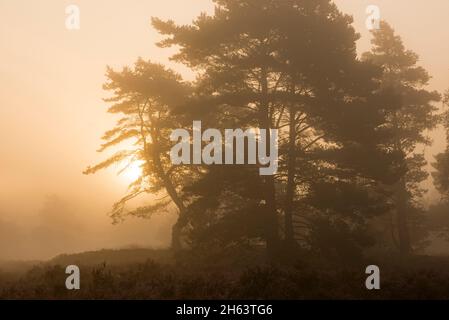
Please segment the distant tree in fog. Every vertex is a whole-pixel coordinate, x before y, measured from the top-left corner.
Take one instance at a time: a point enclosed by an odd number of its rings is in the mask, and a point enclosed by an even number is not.
[[[449,200],[449,110],[447,109],[449,106],[449,88],[444,95],[444,104],[446,108],[445,112],[442,118],[443,125],[446,130],[446,143],[448,144],[445,151],[435,156],[436,161],[433,165],[437,172],[433,172],[434,183],[436,187],[442,194],[446,200]]]
[[[416,201],[422,194],[423,190],[418,185],[429,176],[424,169],[426,162],[423,154],[415,153],[418,145],[429,145],[431,141],[426,134],[428,129],[432,129],[438,124],[437,108],[433,105],[440,100],[440,96],[437,92],[425,90],[431,77],[425,69],[417,65],[419,59],[417,54],[406,49],[401,39],[389,24],[383,21],[380,25],[380,30],[372,30],[373,38],[371,51],[364,54],[362,58],[382,68],[383,73],[379,80],[383,88],[392,90],[399,98],[398,105],[386,113],[388,121],[387,125],[395,132],[389,142],[382,147],[400,155],[402,159],[396,166],[401,175],[399,180],[389,186],[393,193],[393,201],[395,208],[395,221],[394,225],[398,240],[400,251],[405,254],[409,253],[411,249],[411,244],[409,227],[411,215],[414,206],[419,205]]]

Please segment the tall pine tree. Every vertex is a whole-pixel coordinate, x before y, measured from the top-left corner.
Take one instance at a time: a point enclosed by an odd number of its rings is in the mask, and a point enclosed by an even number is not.
[[[424,155],[417,153],[417,146],[422,145],[428,145],[431,141],[426,135],[427,131],[435,127],[438,121],[438,117],[433,103],[440,101],[440,94],[426,90],[430,77],[427,71],[418,65],[418,54],[406,49],[400,37],[396,35],[391,26],[385,22],[381,22],[379,30],[373,30],[372,50],[363,55],[363,59],[372,63],[382,68],[383,73],[379,80],[382,88],[391,90],[400,97],[396,108],[387,113],[388,127],[392,129],[394,134],[391,140],[382,147],[400,155],[402,159],[400,163],[395,164],[397,170],[400,174],[400,179],[393,184],[388,186],[394,195],[392,199],[395,207],[395,222],[394,226],[400,252],[407,255],[413,247],[410,238],[410,220],[413,207],[418,205],[417,201],[422,192],[419,184],[429,176],[422,168],[427,164]]]

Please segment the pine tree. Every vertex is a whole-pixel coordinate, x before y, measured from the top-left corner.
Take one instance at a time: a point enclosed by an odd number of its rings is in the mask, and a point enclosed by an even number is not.
[[[392,90],[399,98],[398,105],[387,113],[388,125],[393,131],[393,138],[383,147],[393,152],[399,154],[402,159],[400,163],[395,164],[397,172],[400,172],[400,179],[389,186],[394,195],[393,201],[395,205],[395,227],[398,239],[400,252],[407,255],[411,250],[411,245],[409,226],[412,207],[418,205],[417,201],[422,192],[418,184],[427,178],[427,174],[423,169],[426,163],[424,155],[416,152],[418,145],[428,145],[431,141],[426,135],[427,130],[434,128],[438,121],[435,108],[432,103],[439,101],[440,97],[437,92],[431,92],[426,90],[430,77],[425,69],[417,65],[419,59],[417,54],[405,48],[401,39],[386,22],[381,22],[379,30],[373,30],[372,50],[363,55],[363,59],[372,63],[382,68],[383,73],[379,80],[382,88]]]
[[[168,37],[159,44],[163,47],[178,46],[180,51],[172,58],[187,65],[198,72],[196,109],[200,105],[200,110],[186,110],[200,115],[215,114],[213,127],[228,124],[242,128],[254,126],[264,129],[275,128],[282,131],[281,142],[280,169],[277,175],[260,179],[251,177],[249,187],[258,191],[258,195],[245,204],[254,204],[253,210],[259,210],[269,254],[273,255],[280,238],[279,212],[284,212],[284,232],[287,242],[293,242],[299,222],[293,219],[302,210],[312,211],[307,197],[321,182],[338,189],[338,183],[363,185],[366,193],[373,193],[372,187],[380,176],[386,177],[389,153],[376,147],[388,134],[381,128],[384,123],[382,104],[388,99],[373,80],[378,68],[357,60],[356,47],[357,34],[351,26],[352,18],[342,14],[329,0],[311,1],[246,0],[242,1],[218,0],[214,16],[201,15],[192,25],[178,26],[172,21],[152,20],[156,30]],[[223,186],[217,197],[228,190],[235,195],[242,191],[241,180],[232,173],[227,177],[236,177],[228,187]],[[199,182],[202,204],[208,203],[206,195],[218,190],[209,190],[206,184]],[[357,209],[349,206],[336,212],[349,211],[359,216],[364,203],[358,203]],[[328,202],[324,206],[317,203],[315,209],[326,213],[333,204]]]
[[[84,173],[91,174],[114,165],[121,165],[124,171],[132,163],[140,163],[142,168],[142,175],[129,186],[129,193],[114,205],[111,215],[115,222],[121,220],[126,215],[148,218],[152,214],[166,209],[170,204],[174,204],[178,211],[178,222],[173,226],[172,245],[177,251],[181,246],[181,230],[185,222],[185,201],[182,195],[182,187],[191,173],[183,167],[171,165],[169,154],[171,143],[169,139],[171,130],[181,127],[179,118],[171,116],[173,110],[185,102],[191,90],[190,85],[184,82],[178,74],[160,65],[139,59],[131,69],[127,67],[118,73],[109,67],[106,75],[108,79],[104,89],[112,92],[112,97],[104,100],[112,104],[108,111],[122,116],[114,128],[106,132],[103,138],[105,142],[98,151],[102,152],[112,147],[120,148],[113,156],[98,165],[87,168]],[[143,194],[163,195],[159,200],[154,200],[151,205],[130,210],[126,210],[126,205],[133,199]],[[124,147],[122,142],[129,141],[132,147]]]
[[[445,151],[435,156],[436,162],[432,164],[436,171],[432,173],[435,185],[438,190],[444,197],[447,201],[449,198],[449,144]],[[446,110],[443,115],[442,119],[443,121],[443,125],[446,130],[447,134],[446,141],[449,142],[449,111]],[[444,104],[447,108],[449,105],[449,88],[444,95]]]

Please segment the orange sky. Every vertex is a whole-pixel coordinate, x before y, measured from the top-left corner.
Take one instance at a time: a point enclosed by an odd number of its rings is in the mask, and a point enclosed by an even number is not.
[[[93,176],[84,176],[80,173],[86,166],[104,158],[94,151],[99,147],[101,134],[112,125],[114,118],[105,114],[106,106],[102,100],[105,95],[101,88],[106,64],[117,67],[133,63],[138,56],[169,64],[188,77],[192,76],[184,67],[168,62],[170,51],[158,48],[153,44],[160,38],[151,28],[149,22],[151,16],[170,18],[179,23],[188,23],[202,11],[211,11],[213,7],[210,0],[75,0],[70,2],[58,0],[0,0],[0,209],[0,221],[7,220],[20,226],[27,224],[39,224],[39,212],[47,195],[56,194],[79,212],[79,221],[89,226],[94,225],[101,240],[89,241],[71,250],[123,245],[134,243],[160,245],[169,239],[165,235],[170,222],[161,217],[155,222],[132,221],[122,226],[112,227],[106,214],[112,203],[126,191],[126,179],[116,177],[112,170]],[[420,54],[422,63],[433,75],[432,88],[440,91],[449,87],[449,23],[447,19],[449,0],[416,1],[404,0],[340,0],[335,1],[343,11],[354,15],[356,29],[363,37],[359,44],[360,52],[369,49],[369,36],[365,26],[367,4],[379,5],[381,16],[389,22],[403,38],[406,46]],[[81,9],[81,30],[69,32],[65,27],[65,6],[74,3]],[[442,131],[434,132],[437,142],[428,151],[429,157],[444,147]],[[43,256],[37,246],[36,251],[19,256],[34,257]]]

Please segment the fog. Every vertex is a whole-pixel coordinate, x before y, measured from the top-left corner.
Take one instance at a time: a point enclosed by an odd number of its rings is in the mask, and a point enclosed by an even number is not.
[[[151,17],[171,18],[180,23],[188,23],[202,11],[212,12],[212,1],[184,0],[148,1],[100,0],[93,1],[81,0],[75,1],[81,11],[81,30],[68,32],[64,25],[66,1],[52,0],[35,1],[21,0],[0,0],[0,148],[0,260],[23,259],[48,259],[59,254],[106,248],[120,248],[132,246],[163,247],[169,244],[171,226],[175,218],[169,214],[162,213],[147,220],[129,219],[115,226],[107,215],[113,203],[123,196],[130,181],[124,176],[116,176],[114,168],[94,176],[82,176],[82,170],[106,157],[96,153],[102,134],[116,119],[106,113],[105,94],[102,87],[106,65],[117,67],[130,64],[139,56],[165,63],[189,78],[194,78],[186,69],[168,60],[172,51],[159,49],[153,44],[160,38],[149,23]],[[449,4],[448,0],[434,0],[430,8],[426,2],[402,0],[379,0],[375,2],[382,8],[382,18],[391,23],[403,38],[406,46],[420,54],[422,65],[432,74],[431,89],[442,91],[449,86],[449,28],[442,28],[441,21],[447,19]],[[354,26],[362,35],[359,45],[360,53],[368,49],[370,37],[364,25],[366,18],[365,7],[373,1],[351,0],[335,1],[343,11],[355,16]],[[440,130],[430,133],[435,143],[425,150],[428,160],[445,146],[444,133]],[[440,197],[431,187],[424,200],[428,205]],[[150,197],[138,200],[143,203],[152,202]]]
[[[43,200],[43,204],[37,209],[34,215],[29,212],[23,213],[20,219],[9,217],[3,212],[0,222],[0,250],[2,260],[23,260],[48,259],[63,253],[75,253],[87,250],[95,250],[107,248],[120,248],[143,247],[160,248],[165,247],[169,243],[170,227],[173,222],[173,217],[169,215],[154,216],[151,220],[145,221],[131,218],[118,225],[113,225],[106,215],[106,211],[94,206],[79,206],[75,203],[67,201],[56,195],[49,195]]]

